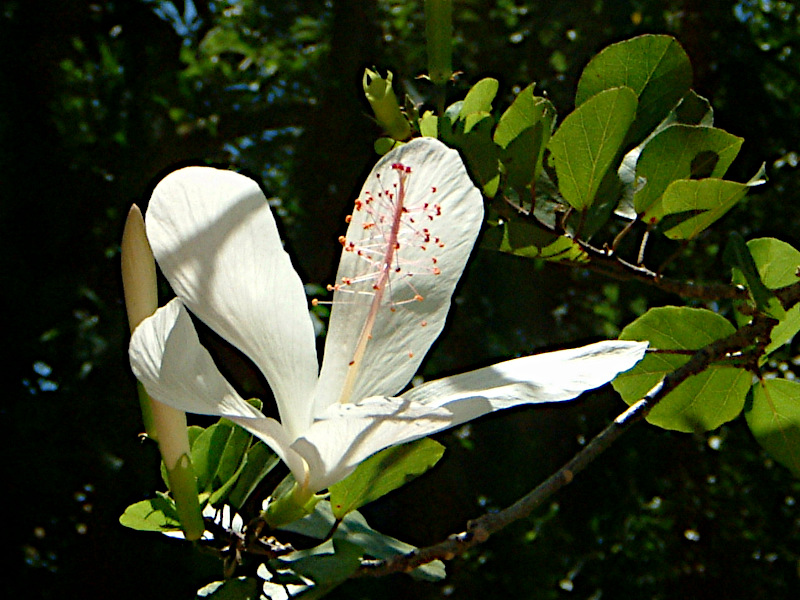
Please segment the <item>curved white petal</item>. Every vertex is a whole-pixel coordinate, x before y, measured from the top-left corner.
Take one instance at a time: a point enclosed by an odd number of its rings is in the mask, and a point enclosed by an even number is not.
[[[405,399],[434,408],[445,408],[453,413],[453,426],[471,420],[487,413],[523,404],[563,401],[573,399],[585,391],[599,387],[612,380],[617,374],[633,367],[644,356],[648,343],[611,340],[592,344],[584,347],[518,358],[474,371],[429,382],[410,390],[403,395]]]
[[[318,491],[328,487],[350,474],[361,461],[384,448],[418,439],[452,426],[453,416],[449,410],[442,408],[434,408],[399,398],[372,397],[357,404],[332,404],[321,419],[315,422],[305,435],[294,443],[292,447],[305,458],[309,466],[311,490]]]
[[[179,299],[175,299],[142,322],[132,333],[129,354],[132,370],[152,398],[180,410],[191,413],[223,416],[237,423],[267,443],[289,467],[301,482],[306,474],[305,462],[290,447],[292,440],[280,423],[265,416],[241,397],[218,370],[211,357],[201,344],[187,311]]]
[[[443,327],[454,289],[462,273],[481,226],[483,215],[483,198],[470,179],[458,153],[431,137],[412,141],[386,155],[375,166],[361,192],[347,232],[337,278],[320,379],[315,398],[316,413],[336,401],[357,402],[366,396],[393,396],[406,385]]]
[[[157,260],[173,289],[195,315],[252,359],[264,373],[275,395],[283,425],[295,436],[311,423],[311,398],[318,370],[313,329],[302,284],[283,248],[272,213],[264,196],[255,182],[234,172],[203,167],[189,167],[169,174],[155,189],[146,214],[147,234]]]

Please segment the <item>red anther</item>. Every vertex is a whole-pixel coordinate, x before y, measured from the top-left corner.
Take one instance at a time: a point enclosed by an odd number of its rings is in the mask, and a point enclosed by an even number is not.
[[[338,237],[338,239],[339,243],[343,246],[345,246],[346,242],[346,237],[343,235],[342,235]]]
[[[377,291],[378,290],[381,288],[376,284],[373,284],[372,289]]]
[[[434,267],[432,271],[434,275],[439,275],[441,274],[441,270],[437,267]]]
[[[425,327],[428,325],[428,322],[423,320],[420,324],[420,326]]]
[[[344,283],[346,285],[352,285],[353,281],[353,279],[348,277],[343,277],[342,279],[342,283]]]
[[[424,299],[424,297],[423,296],[419,294],[415,294],[414,299],[416,301],[423,301]]]
[[[409,358],[413,358],[414,356],[413,352],[408,352],[408,356]]]
[[[347,215],[345,218],[345,222],[349,224],[352,220],[353,215]]]
[[[363,204],[362,200],[358,199],[355,202],[355,209],[357,210],[361,210],[363,206]]]
[[[375,223],[366,223],[362,226],[365,230],[373,228],[375,225]]]
[[[401,271],[401,267],[397,267],[393,270],[397,273],[400,273]]]
[[[438,262],[438,258],[434,257],[432,259],[432,263],[435,264],[439,263]]]
[[[349,366],[353,366],[355,363],[355,361],[350,361],[349,364]]]
[[[437,190],[436,186],[432,186],[431,190],[433,194],[437,192]]]
[[[394,245],[395,250],[399,249],[400,247],[400,246],[399,242],[395,242]]]

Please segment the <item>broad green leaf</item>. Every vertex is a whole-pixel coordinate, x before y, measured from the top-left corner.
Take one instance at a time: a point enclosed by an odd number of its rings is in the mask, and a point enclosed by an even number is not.
[[[378,155],[382,156],[401,144],[402,143],[392,138],[385,137],[381,137],[376,139],[373,145],[375,151]]]
[[[118,520],[123,526],[140,531],[173,532],[182,530],[176,508],[172,500],[166,494],[160,494],[155,498],[141,501],[129,506]]]
[[[263,597],[261,594],[262,585],[260,579],[253,577],[238,577],[220,581],[214,582],[205,586],[197,591],[196,599],[204,599],[209,598],[215,600],[258,600]]]
[[[716,128],[685,125],[673,125],[656,134],[643,148],[636,164],[636,178],[645,184],[634,194],[634,206],[637,214],[643,215],[644,220],[650,223],[655,223],[667,214],[659,201],[670,183],[680,179],[721,178],[739,152],[743,139]]]
[[[668,374],[687,362],[690,354],[658,353],[659,350],[696,351],[714,341],[732,334],[735,330],[732,324],[716,313],[703,309],[683,307],[661,307],[652,309],[623,329],[619,339],[651,342],[648,354],[631,370],[618,376],[611,384],[629,406],[641,399]],[[690,377],[658,403],[648,415],[647,422],[666,429],[688,432],[709,431],[736,417],[742,410],[752,378],[747,370],[726,366],[712,366],[701,373]]]
[[[448,145],[459,150],[469,170],[472,177],[481,187],[484,194],[491,199],[497,192],[500,180],[499,165],[501,149],[492,141],[492,131],[494,122],[490,115],[481,113],[473,115],[478,119],[467,132],[466,129],[466,120],[451,121],[448,113],[438,121],[441,140]]]
[[[438,117],[430,111],[426,111],[419,119],[419,126],[420,134],[425,137],[429,137],[438,138],[439,129],[438,126]]]
[[[289,567],[292,571],[314,581],[306,590],[301,590],[303,600],[312,600],[325,596],[333,589],[348,579],[360,565],[360,560],[364,550],[359,546],[342,539],[335,538],[308,550],[297,551],[285,556],[280,557],[277,562],[284,568]]]
[[[760,381],[753,386],[753,403],[745,413],[747,423],[754,436],[761,446],[768,451],[773,458],[792,471],[796,476],[800,476],[800,383],[784,379],[769,379]]]
[[[497,93],[499,86],[498,80],[491,78],[486,78],[477,82],[467,93],[460,107],[459,116],[460,119],[465,119],[470,115],[474,113],[490,113],[492,108],[492,103]]]
[[[734,231],[730,235],[723,253],[723,261],[733,269],[734,280],[739,278],[744,280],[752,298],[755,302],[757,310],[779,320],[785,318],[786,313],[777,298],[762,281],[756,264],[743,238],[739,233]]]
[[[401,554],[407,554],[415,550],[414,546],[378,532],[371,528],[360,513],[353,511],[345,516],[334,533],[333,539],[341,539],[359,546],[369,555],[377,559],[384,559]],[[324,539],[328,536],[336,521],[329,502],[323,500],[317,504],[315,511],[308,516],[282,527],[281,529],[317,539]],[[437,560],[417,568],[411,572],[412,577],[430,581],[442,580],[445,575],[444,563]]]
[[[550,233],[531,223],[515,220],[505,220],[500,224],[486,231],[482,245],[483,247],[522,257],[542,259],[555,262],[586,262],[588,257],[584,250],[571,237]]]
[[[611,88],[626,87],[634,91],[638,99],[638,108],[635,121],[628,132],[626,140],[631,146],[640,143],[660,121],[666,117],[676,104],[690,89],[692,78],[691,64],[684,50],[674,38],[664,35],[643,35],[607,47],[592,59],[581,75],[576,94],[576,106],[582,105],[596,95]]]
[[[565,200],[577,210],[585,210],[594,203],[597,192],[606,173],[618,159],[626,133],[635,116],[637,103],[635,92],[626,86],[600,92],[585,102],[567,117],[550,140],[549,147],[558,178],[558,187]]]
[[[556,110],[550,101],[544,98],[534,96],[534,85],[532,84],[519,93],[512,104],[503,114],[498,123],[493,136],[494,142],[503,149],[502,160],[506,170],[507,184],[517,189],[518,193],[526,186],[537,179],[542,169],[542,162],[545,149],[549,141]]]
[[[228,501],[235,509],[241,509],[245,502],[256,489],[265,476],[280,463],[279,459],[264,442],[256,442],[248,449],[244,463],[244,468],[235,481],[235,486],[228,497]]]
[[[768,289],[773,290],[793,284],[800,280],[796,274],[800,264],[800,252],[788,243],[772,238],[757,238],[748,242],[747,247],[758,270],[761,280]],[[771,333],[771,340],[765,349],[767,354],[771,353],[792,339],[800,329],[800,305],[796,305],[785,311],[785,316],[773,329]],[[736,311],[737,322],[743,324],[749,321],[751,317]],[[742,273],[734,273],[734,283],[746,284]]]
[[[444,453],[444,446],[431,439],[425,438],[410,443],[388,448],[372,456],[361,463],[351,475],[329,488],[331,504],[335,518],[340,519],[350,512],[400,487],[427,471],[437,463]]]
[[[683,212],[687,218],[664,232],[669,239],[692,239],[722,217],[746,195],[749,187],[745,184],[714,178],[695,180],[682,179],[672,182],[664,192],[660,205],[663,215],[679,215]]]

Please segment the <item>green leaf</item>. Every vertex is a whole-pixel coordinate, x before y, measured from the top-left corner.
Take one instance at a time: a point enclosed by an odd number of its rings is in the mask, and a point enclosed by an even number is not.
[[[558,178],[558,187],[565,200],[576,209],[584,210],[594,203],[597,192],[606,173],[618,159],[626,133],[635,116],[637,102],[635,93],[630,88],[620,87],[601,92],[589,99],[567,117],[553,136],[549,145]]]
[[[688,92],[692,79],[692,71],[689,59],[682,47],[674,38],[664,35],[643,35],[607,47],[592,59],[581,75],[576,94],[576,106],[580,106],[605,90],[618,87],[627,87],[634,91],[638,99],[638,108],[636,118],[627,135],[626,143],[632,145],[640,143],[660,121],[666,117],[680,99]]]
[[[244,504],[260,483],[281,461],[264,442],[257,442],[248,449],[244,463],[244,468],[237,478],[235,485],[228,498],[228,502],[236,509],[241,509]]]
[[[277,562],[284,568],[288,566],[291,570],[315,582],[305,590],[301,590],[303,600],[311,600],[323,597],[336,587],[348,579],[360,565],[360,561],[363,551],[361,547],[341,539],[334,539],[307,550],[297,551],[285,556],[280,557]]]
[[[523,220],[509,219],[486,231],[482,244],[483,247],[526,258],[539,258],[554,262],[588,262],[588,256],[578,243],[568,236],[551,233],[533,224]]]
[[[213,598],[213,600],[259,600],[261,597],[262,582],[257,578],[253,577],[239,577],[211,583],[198,590],[196,597],[198,599]]]
[[[473,179],[480,185],[484,194],[491,199],[497,192],[500,180],[499,163],[501,150],[492,139],[492,130],[494,122],[490,115],[483,113],[473,113],[470,119],[451,121],[452,110],[457,104],[450,107],[444,117],[438,120],[439,131],[442,141],[448,145],[460,151]],[[469,130],[466,129],[469,121]]]
[[[760,381],[753,386],[753,403],[745,413],[747,424],[759,444],[777,461],[789,469],[796,476],[800,476],[800,383],[783,379],[769,379]]]
[[[688,361],[690,354],[657,353],[661,350],[686,350],[695,351],[718,339],[731,335],[735,330],[732,324],[716,313],[703,309],[670,306],[652,309],[623,329],[620,340],[650,341],[649,353],[631,370],[618,376],[611,384],[627,404],[631,405],[642,398],[667,375]],[[742,410],[751,381],[750,373],[744,369],[727,366],[711,366],[701,373],[690,377],[664,398],[652,410],[646,419],[652,424],[667,429],[688,432],[709,431],[736,417]]]
[[[431,439],[425,438],[410,443],[388,448],[372,456],[361,463],[351,475],[329,488],[331,504],[335,518],[340,519],[350,512],[402,486],[427,471],[437,463],[444,453],[444,446]]]
[[[768,289],[773,290],[791,285],[800,280],[796,274],[800,264],[800,252],[789,244],[773,238],[757,238],[748,242],[747,247],[757,268],[761,280]],[[767,355],[776,350],[792,339],[800,329],[800,305],[796,305],[785,311],[785,316],[773,329],[771,333],[771,340],[765,350]],[[737,311],[737,322],[741,324],[746,323],[752,318]],[[746,282],[743,274],[734,272],[733,282],[743,284]]]
[[[377,559],[384,559],[414,551],[416,547],[380,533],[371,528],[360,513],[353,511],[345,516],[334,533],[333,539],[341,539],[357,545],[369,555]],[[322,501],[317,504],[315,511],[306,517],[279,528],[316,539],[325,539],[329,534],[336,522],[329,501]],[[411,572],[412,577],[429,581],[438,581],[445,577],[445,568],[443,563],[437,560],[417,568]]]
[[[121,525],[135,530],[144,531],[169,532],[182,531],[176,507],[173,501],[165,494],[160,494],[155,498],[141,501],[127,507],[119,521]]]
[[[426,111],[419,119],[419,126],[420,134],[425,137],[429,137],[438,138],[439,129],[438,128],[438,117],[430,111]]]
[[[664,231],[665,235],[671,239],[692,239],[722,217],[746,195],[749,187],[745,184],[713,178],[698,180],[678,180],[671,183],[664,192],[660,205],[663,215],[679,215],[683,212],[686,219]]]
[[[778,319],[784,318],[786,314],[775,295],[771,293],[762,280],[756,264],[742,236],[737,232],[732,232],[723,254],[723,261],[733,269],[734,278],[744,279],[758,310],[763,313]]]
[[[491,78],[486,78],[477,82],[467,93],[461,105],[459,113],[459,119],[465,119],[470,115],[477,113],[483,113],[487,114],[491,113],[492,107],[492,103],[497,93],[499,86],[498,80]]]
[[[549,141],[555,115],[555,109],[550,101],[544,98],[534,96],[534,85],[532,84],[519,93],[513,102],[500,118],[493,136],[494,142],[503,149],[502,160],[506,170],[507,184],[517,189],[518,193],[537,179],[543,168],[542,162],[546,146]]]
[[[648,223],[655,223],[667,214],[659,201],[671,182],[681,179],[697,179],[706,177],[721,178],[737,155],[741,146],[743,139],[716,128],[685,125],[673,125],[656,134],[643,148],[636,164],[636,178],[645,184],[634,194],[634,208]]]

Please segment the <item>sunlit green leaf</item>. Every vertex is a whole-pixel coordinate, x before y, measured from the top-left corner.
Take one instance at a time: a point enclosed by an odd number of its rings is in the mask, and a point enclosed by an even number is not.
[[[759,444],[769,452],[772,457],[792,471],[796,476],[800,476],[800,383],[784,379],[769,379],[759,381],[753,388],[753,403],[745,413],[746,420],[751,431]]]
[[[638,99],[638,108],[636,118],[627,135],[627,142],[634,145],[643,140],[650,132],[673,108],[689,89],[692,79],[692,71],[690,61],[680,44],[673,37],[662,35],[644,35],[609,46],[596,55],[585,68],[580,78],[576,95],[576,106],[580,106],[602,91],[617,87],[628,87],[634,91]]]
[[[800,266],[800,252],[788,243],[772,238],[758,238],[749,241],[747,245],[762,281],[768,289],[773,290],[790,285],[800,281],[797,276],[797,271]],[[765,349],[768,354],[779,348],[792,339],[800,329],[800,305],[796,305],[785,311],[785,316],[773,329],[771,333],[771,340]],[[738,323],[743,324],[749,321],[751,317],[737,311],[736,315]],[[734,272],[734,283],[745,284],[745,279],[743,274]]]
[[[745,184],[714,178],[697,180],[678,180],[671,183],[664,192],[660,205],[663,215],[679,215],[684,212],[687,218],[678,224],[666,230],[663,234],[672,239],[691,239],[706,229],[731,209],[746,195],[749,187]]]
[[[180,531],[181,527],[176,507],[171,499],[164,494],[159,494],[156,498],[141,501],[127,507],[119,521],[123,526],[140,531],[150,531],[165,532]]]
[[[601,92],[589,99],[566,118],[551,139],[549,145],[558,178],[558,187],[565,200],[576,209],[583,210],[592,205],[605,174],[618,158],[625,135],[636,114],[637,97],[630,88],[620,87]]]
[[[424,473],[437,463],[444,453],[444,446],[431,439],[424,438],[410,443],[388,448],[363,461],[349,477],[329,487],[330,501],[334,515],[338,519],[368,503],[403,485]]]
[[[650,341],[650,349],[646,357],[631,370],[618,376],[611,384],[629,405],[641,399],[665,376],[687,362],[691,353],[659,353],[659,351],[696,351],[716,340],[732,334],[735,330],[732,324],[716,313],[703,309],[683,307],[661,307],[652,309],[623,329],[619,339]],[[662,428],[686,432],[709,431],[734,418],[741,412],[751,381],[751,374],[743,369],[730,366],[712,366],[702,372],[688,378],[656,405],[647,417],[647,421]]]
[[[670,183],[680,179],[721,178],[739,152],[743,139],[716,128],[685,125],[674,125],[664,129],[652,138],[643,148],[636,164],[636,177],[645,184],[634,195],[634,208],[647,222],[654,223],[661,219],[667,213],[659,201]]]
[[[519,93],[512,104],[502,115],[495,130],[493,140],[503,149],[502,160],[506,170],[507,184],[519,190],[537,179],[541,171],[544,152],[549,141],[555,114],[555,110],[551,102],[544,98],[534,96],[534,85],[532,84]]]
[[[460,108],[459,115],[459,119],[465,119],[470,115],[474,113],[490,113],[492,108],[492,103],[497,93],[499,86],[498,80],[491,78],[486,78],[477,82],[467,93]]]
[[[504,220],[504,221],[486,232],[482,243],[483,247],[519,256],[530,258],[540,258],[555,262],[587,262],[588,256],[576,241],[568,236],[551,233],[531,223],[521,220]]]

